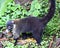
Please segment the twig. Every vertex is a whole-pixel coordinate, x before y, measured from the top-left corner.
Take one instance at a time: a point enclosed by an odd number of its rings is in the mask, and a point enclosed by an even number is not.
[[[51,40],[48,48],[52,48],[53,43],[56,38],[56,35],[53,35],[52,40]]]

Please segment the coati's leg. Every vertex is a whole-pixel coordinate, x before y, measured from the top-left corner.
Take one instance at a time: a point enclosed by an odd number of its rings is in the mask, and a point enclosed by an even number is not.
[[[15,39],[14,47],[15,45],[16,47],[17,41],[19,39]]]
[[[32,36],[33,38],[32,33],[22,33],[22,37],[21,35],[22,39],[32,38]]]
[[[39,45],[42,39],[42,34],[39,33],[41,32],[35,32],[34,31],[33,36],[36,40]]]

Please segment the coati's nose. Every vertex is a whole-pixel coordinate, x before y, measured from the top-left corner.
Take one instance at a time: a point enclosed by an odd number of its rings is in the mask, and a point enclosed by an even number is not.
[[[5,32],[8,33],[9,31],[7,28]]]

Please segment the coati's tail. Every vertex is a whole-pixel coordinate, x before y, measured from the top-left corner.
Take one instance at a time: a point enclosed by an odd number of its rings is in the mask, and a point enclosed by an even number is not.
[[[42,20],[44,24],[48,23],[53,16],[54,16],[55,8],[55,0],[49,0],[50,2],[50,8],[47,15],[42,18]]]

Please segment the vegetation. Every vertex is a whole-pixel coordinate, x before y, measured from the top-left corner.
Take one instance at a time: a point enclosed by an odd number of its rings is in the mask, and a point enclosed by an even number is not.
[[[38,18],[44,17],[42,16],[48,13],[49,6],[49,4],[48,2],[47,4],[48,0],[38,0],[40,1],[36,0],[33,0],[32,4],[31,2],[31,7],[29,11],[28,11],[22,6],[18,4],[15,4],[13,0],[1,0],[0,3],[1,4],[0,7],[1,5],[0,10],[0,26],[1,26],[5,27],[6,25],[6,23],[7,21],[12,19],[13,20],[14,19],[27,17],[28,15],[32,15],[36,17],[40,17]],[[39,47],[33,43],[32,44],[30,47],[30,48],[47,48],[48,44],[48,43],[50,40],[52,35],[54,34],[58,35],[55,37],[60,37],[60,1],[58,0],[56,0],[56,10],[54,16],[51,20],[47,25],[44,31],[43,40],[41,44],[42,44],[41,47],[39,45]],[[9,41],[5,42],[9,44],[4,48],[28,48],[29,45],[27,44],[22,46],[16,45],[18,46],[14,46],[12,43],[8,42],[10,43],[7,42]],[[1,29],[0,29],[1,32],[3,30]]]

